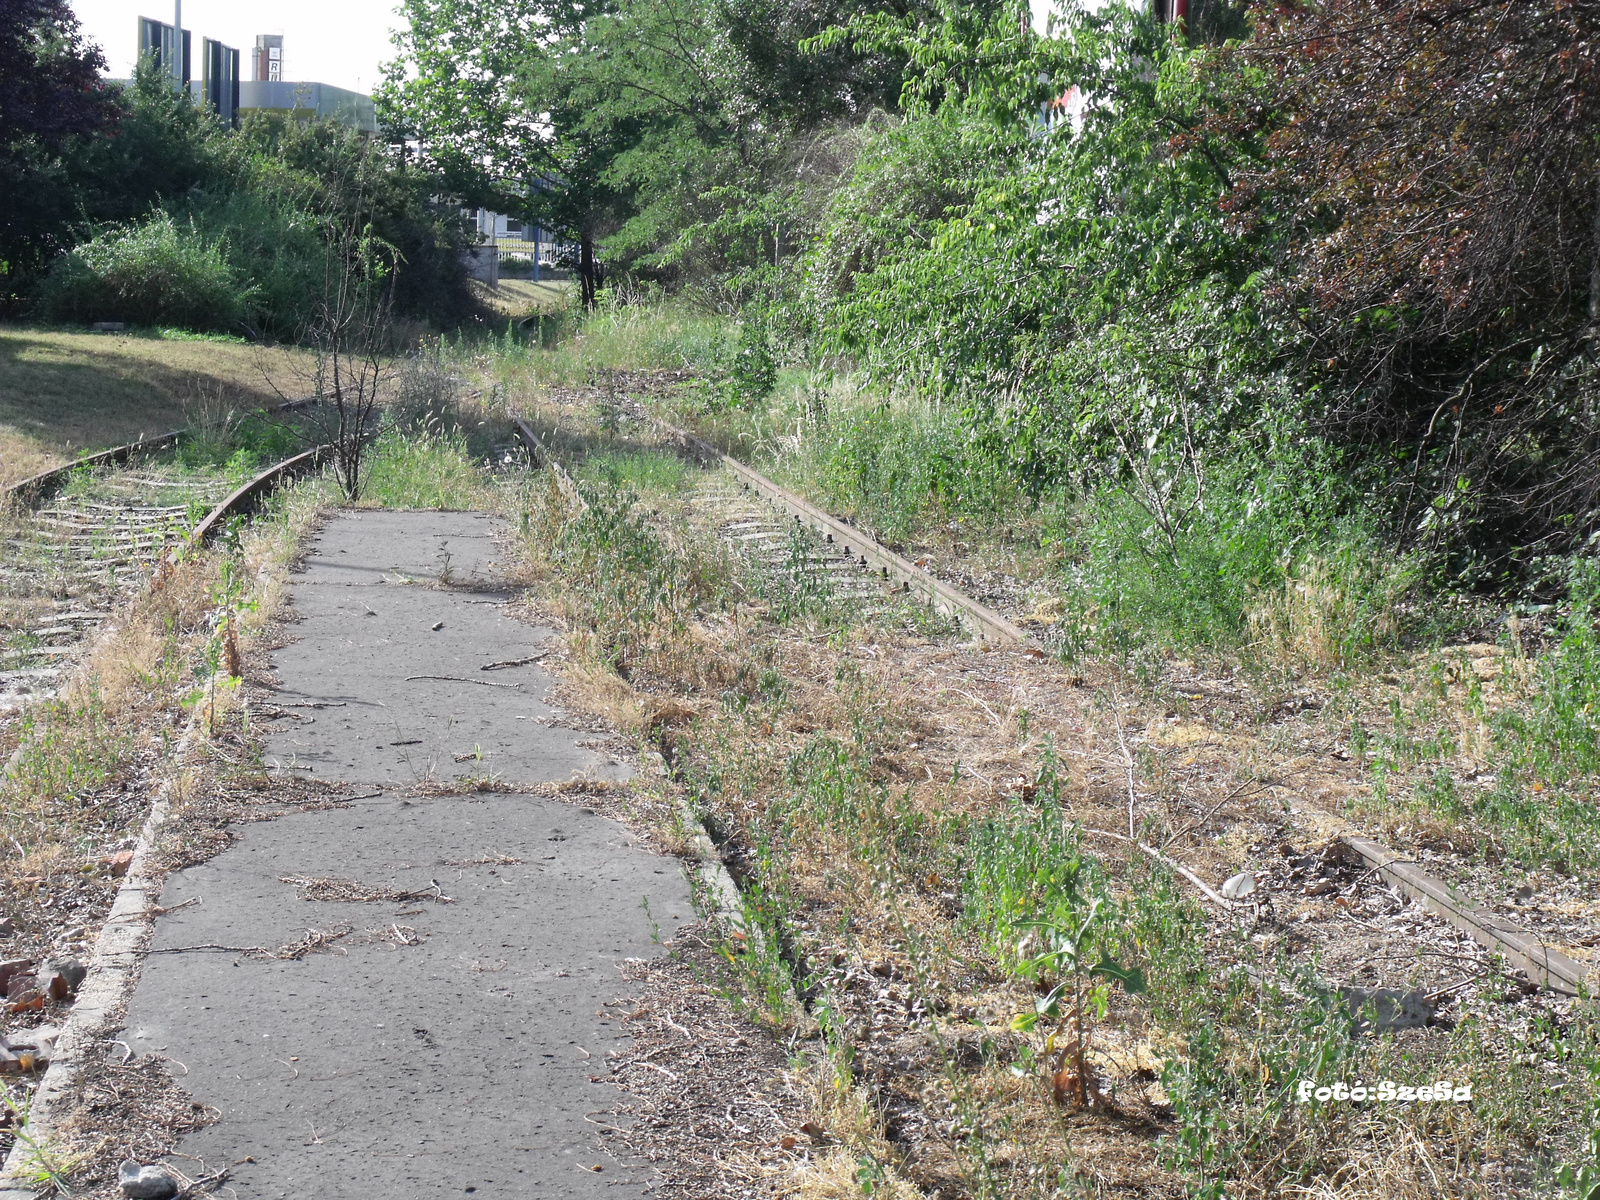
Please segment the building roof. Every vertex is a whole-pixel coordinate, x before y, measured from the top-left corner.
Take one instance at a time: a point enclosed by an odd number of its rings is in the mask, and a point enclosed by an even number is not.
[[[323,119],[333,120],[368,133],[378,133],[374,101],[369,96],[330,85],[314,82],[272,81],[239,81],[239,109],[243,112],[254,109],[300,111],[308,111]]]

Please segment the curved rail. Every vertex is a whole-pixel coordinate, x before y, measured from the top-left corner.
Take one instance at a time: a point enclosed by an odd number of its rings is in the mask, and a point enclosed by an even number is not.
[[[178,429],[80,457],[68,463],[52,468],[0,489],[0,500],[18,498],[29,504],[36,504],[56,488],[64,484],[71,473],[79,469],[126,463],[135,457],[174,445],[188,433],[186,429]],[[316,404],[314,396],[269,407],[266,411],[270,413],[283,413]]]
[[[237,489],[217,505],[192,531],[189,538],[189,545],[193,548],[201,546],[217,534],[226,518],[256,508],[262,499],[286,479],[318,466],[333,448],[323,445],[280,462],[262,472]]]

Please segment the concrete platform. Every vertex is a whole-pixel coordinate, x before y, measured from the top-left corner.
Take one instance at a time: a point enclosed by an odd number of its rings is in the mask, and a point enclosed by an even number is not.
[[[475,673],[479,664],[536,653],[547,634],[509,621],[487,591],[441,590],[423,574],[441,544],[480,589],[494,586],[492,524],[473,514],[359,513],[334,518],[293,590],[303,640],[274,655],[284,700],[345,701],[345,708],[305,710],[317,721],[273,736],[269,746],[287,765],[314,765],[317,777],[382,786],[382,796],[239,828],[240,841],[212,861],[169,877],[162,905],[200,901],[158,920],[151,954],[128,1010],[125,1038],[136,1054],[159,1052],[182,1064],[181,1085],[224,1118],[184,1139],[179,1151],[215,1167],[240,1160],[228,1185],[238,1197],[411,1198],[455,1196],[622,1197],[647,1195],[648,1169],[606,1156],[597,1133],[619,1094],[605,1081],[607,1053],[619,1046],[620,960],[655,955],[692,913],[680,864],[638,849],[625,828],[574,805],[534,797],[488,793],[435,797],[405,794],[412,780],[388,730],[420,734],[440,772],[460,766],[443,755],[470,738],[505,779],[528,783],[621,768],[575,743],[583,735],[534,723],[547,679],[537,665],[487,674],[525,687],[402,692],[405,675]],[[325,878],[426,895],[417,900],[307,900],[297,880]],[[236,948],[289,946],[312,930],[341,932],[328,947],[294,960],[243,954]]]
[[[537,663],[484,671],[485,666],[534,658],[549,647],[552,630],[519,624],[500,611],[507,597],[497,591],[493,520],[479,514],[370,512],[343,513],[318,536],[292,586],[296,641],[273,656],[285,703],[297,717],[280,721],[266,743],[268,764],[313,778],[409,786],[479,776],[517,781],[564,780],[576,775],[611,780],[626,778],[627,768],[609,756],[574,744],[581,738],[547,723],[560,718],[542,697],[551,680]]]

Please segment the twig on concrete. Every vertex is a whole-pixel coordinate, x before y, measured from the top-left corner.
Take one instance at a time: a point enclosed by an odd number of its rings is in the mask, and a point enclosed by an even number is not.
[[[207,943],[188,946],[157,948],[148,951],[149,955],[172,953],[184,953],[202,951],[215,951],[245,954],[268,953],[267,949],[261,946],[243,947],[212,943]]]
[[[455,682],[510,689],[519,689],[523,686],[519,683],[503,683],[459,677],[436,675],[420,675],[406,678],[406,682],[429,680]]]
[[[533,664],[539,662],[550,655],[554,651],[546,651],[532,656],[519,659],[501,661],[483,665],[479,669],[484,672],[513,668]]]

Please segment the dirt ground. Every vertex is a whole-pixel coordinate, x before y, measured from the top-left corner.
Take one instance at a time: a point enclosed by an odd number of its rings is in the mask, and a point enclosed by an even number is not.
[[[252,408],[270,405],[308,393],[286,353],[235,341],[61,332],[0,325],[0,488],[84,454],[184,426],[200,403],[218,398],[235,407]]]

